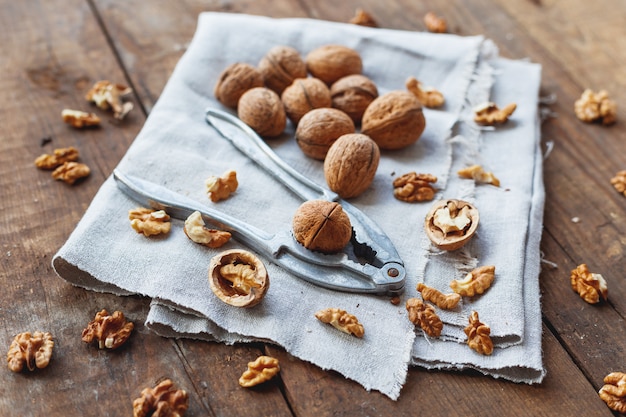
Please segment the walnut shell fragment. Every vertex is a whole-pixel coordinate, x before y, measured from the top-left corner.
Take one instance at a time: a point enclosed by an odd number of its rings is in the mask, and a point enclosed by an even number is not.
[[[604,386],[598,392],[600,397],[607,405],[611,409],[623,414],[626,414],[626,373],[620,372],[613,372],[604,377]]]
[[[343,135],[338,138],[329,149],[324,162],[324,175],[329,188],[345,199],[356,197],[364,192],[371,184],[375,176],[380,161],[380,151],[377,144],[368,136],[357,133]]]
[[[280,368],[278,359],[268,356],[261,355],[254,361],[248,363],[246,371],[241,376],[238,381],[240,386],[247,388],[255,386],[270,380],[279,373]]]
[[[395,198],[402,201],[409,202],[413,202],[430,201],[434,198],[436,190],[432,185],[437,182],[437,177],[433,175],[429,174],[410,172],[395,179],[392,184],[394,188],[393,192]]]
[[[376,98],[366,109],[362,118],[362,133],[369,136],[383,149],[391,150],[404,148],[418,141],[424,131],[426,124],[422,104],[412,93],[405,91],[391,91]]]
[[[483,266],[476,268],[467,274],[465,278],[461,280],[455,280],[451,281],[450,286],[454,292],[462,296],[471,297],[482,294],[490,287],[494,280],[495,276],[495,266],[490,265],[488,266]]]
[[[607,284],[602,275],[590,272],[586,264],[581,264],[571,271],[570,280],[572,289],[578,293],[582,299],[591,304],[595,304],[603,300],[607,300],[608,296],[608,289]]]
[[[297,78],[305,78],[307,74],[306,64],[296,49],[288,46],[275,46],[268,51],[260,61],[257,67],[263,77],[266,86],[275,92],[279,95]]]
[[[213,257],[210,262],[208,277],[211,290],[224,303],[237,307],[253,307],[261,301],[269,288],[270,282],[268,274],[264,264],[257,256],[250,252],[244,250],[232,249],[223,252]]]
[[[349,217],[343,210],[340,203],[323,200],[310,200],[305,202],[299,207],[294,215],[292,223],[294,238],[305,247],[308,249],[325,253],[335,253],[341,251],[348,243],[352,236],[352,228]]]
[[[411,298],[406,301],[405,306],[407,310],[409,319],[412,323],[421,328],[429,337],[440,337],[443,327],[443,323],[435,311],[433,306],[424,302],[418,298]]]
[[[469,241],[476,231],[479,221],[479,214],[477,209],[469,203],[462,200],[451,199],[437,201],[426,216],[425,221],[425,230],[427,235],[433,244],[440,249],[449,251],[459,249]]]
[[[320,79],[327,84],[330,85],[341,78],[353,74],[361,74],[363,66],[360,54],[354,49],[341,45],[330,44],[321,46],[314,49],[309,52],[305,59],[307,70],[315,77]]]
[[[129,338],[134,327],[133,323],[126,320],[124,314],[120,311],[116,311],[110,316],[106,308],[95,314],[95,317],[82,332],[82,340],[86,343],[91,343],[97,340],[99,349],[116,349],[125,343]]]
[[[305,114],[314,109],[327,107],[331,107],[331,100],[330,91],[327,85],[319,79],[312,77],[294,79],[293,83],[284,90],[281,97],[287,116],[296,127],[299,121]]]
[[[350,334],[359,338],[362,338],[364,334],[364,326],[358,321],[357,317],[341,309],[335,308],[326,308],[328,309],[321,310],[315,313],[315,317],[322,322],[328,324],[345,333]]]
[[[354,16],[350,19],[348,23],[354,24],[356,25],[375,28],[380,26],[378,24],[371,14],[360,8],[357,8]]]
[[[299,122],[295,134],[296,142],[304,154],[312,158],[320,160],[324,160],[331,145],[341,136],[355,132],[355,125],[351,118],[346,114],[338,109],[330,108],[318,108],[310,111],[303,116]]]
[[[255,131],[259,135],[263,137],[274,137],[280,135],[286,127],[286,115],[284,107],[278,94],[269,88],[261,87],[255,87],[245,92],[240,98],[237,107],[238,117]]]
[[[341,78],[332,84],[330,88],[330,93],[333,107],[343,111],[350,116],[355,124],[361,123],[362,117],[366,109],[374,99],[378,98],[378,90],[376,84],[370,79],[364,75],[360,74],[353,74]]]
[[[467,343],[470,348],[483,355],[491,355],[493,351],[493,343],[490,337],[490,327],[480,321],[478,313],[476,311],[472,311],[469,318],[469,324],[465,327],[464,331],[468,338]]]
[[[21,372],[24,368],[24,364],[29,371],[47,367],[51,358],[54,345],[53,336],[48,332],[41,332],[37,331],[33,333],[27,332],[21,333],[16,335],[9,348],[7,355],[7,360],[8,368],[14,372]]]
[[[195,210],[185,221],[184,226],[184,232],[189,239],[196,243],[212,248],[218,248],[226,244],[231,239],[231,233],[219,230],[207,228],[200,212]]]
[[[133,401],[133,417],[148,417],[152,416],[177,417],[182,417],[186,412],[188,408],[188,393],[184,390],[179,390],[175,389],[174,384],[170,379],[165,379],[159,383],[153,388],[146,388],[141,391],[141,396]]]
[[[262,74],[254,67],[250,64],[238,62],[230,65],[221,73],[214,88],[214,94],[218,101],[230,108],[236,108],[240,97],[249,89],[263,86],[264,82]]]
[[[445,310],[448,310],[456,308],[462,296],[458,293],[444,294],[436,289],[428,286],[422,283],[418,283],[417,289],[421,294],[424,300],[434,303],[438,307]]]

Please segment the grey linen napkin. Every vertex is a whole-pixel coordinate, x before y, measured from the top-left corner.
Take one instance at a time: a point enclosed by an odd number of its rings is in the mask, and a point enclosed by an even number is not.
[[[447,104],[439,110],[424,109],[428,127],[417,143],[401,151],[384,152],[371,189],[351,202],[376,221],[393,240],[407,268],[407,291],[402,300],[415,295],[415,285],[423,281],[444,290],[451,279],[461,277],[469,265],[496,264],[496,281],[488,293],[443,317],[446,324],[441,340],[426,340],[407,319],[403,305],[393,306],[386,297],[341,293],[320,288],[293,277],[264,258],[272,283],[264,301],[252,309],[238,309],[222,303],[211,292],[206,278],[210,258],[222,250],[242,246],[234,240],[217,251],[191,242],[182,231],[182,221],[174,220],[169,235],[149,239],[132,231],[126,214],[137,205],[119,191],[111,177],[104,183],[71,236],[55,256],[52,263],[58,275],[77,286],[124,295],[138,293],[153,299],[146,324],[158,334],[174,337],[187,337],[231,343],[260,340],[276,343],[295,356],[326,369],[330,369],[397,400],[411,363],[431,367],[475,367],[489,374],[527,382],[538,382],[542,376],[538,280],[538,254],[543,198],[540,160],[537,156],[536,106],[539,74],[537,65],[498,60],[483,38],[398,31],[305,19],[275,19],[234,14],[202,13],[192,41],[135,141],[117,168],[165,186],[272,233],[290,229],[292,215],[302,202],[217,134],[203,119],[206,107],[224,108],[213,98],[212,90],[220,72],[232,62],[256,63],[274,45],[291,45],[304,54],[321,44],[338,43],[357,49],[363,58],[364,74],[375,80],[380,93],[403,88],[408,75],[443,91]],[[414,170],[438,176],[438,198],[470,198],[481,211],[481,226],[470,247],[459,254],[440,254],[426,242],[422,224],[431,203],[409,204],[394,199],[391,184],[394,177]],[[473,97],[489,98],[491,92],[497,100],[514,96],[519,108],[509,125],[482,133],[468,119]],[[465,345],[461,332],[470,310],[475,307],[490,326],[498,347],[490,359],[479,357]],[[322,164],[304,156],[293,139],[293,126],[288,126],[283,136],[266,141],[285,161],[318,183],[324,184]],[[315,320],[314,312],[327,307],[339,307],[357,316],[366,329],[364,339],[353,338]],[[212,204],[205,193],[204,179],[234,168],[241,186],[228,200]],[[456,178],[457,165],[478,162],[495,171],[503,187],[481,186]],[[522,95],[514,95],[523,82],[501,83],[510,66],[530,83]],[[514,152],[515,164],[502,156]],[[506,354],[516,348],[519,354]],[[510,369],[510,375],[497,370]]]

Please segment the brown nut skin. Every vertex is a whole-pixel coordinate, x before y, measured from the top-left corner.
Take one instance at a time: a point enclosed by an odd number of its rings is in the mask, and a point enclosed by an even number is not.
[[[324,160],[331,145],[341,136],[345,134],[354,133],[356,128],[351,118],[346,114],[338,109],[328,108],[312,109],[302,117],[296,129],[295,135],[296,141],[303,153],[312,158],[320,160]]]
[[[257,67],[263,78],[266,86],[280,95],[296,78],[305,78],[307,74],[306,64],[296,49],[288,46],[275,46],[268,51],[260,61]]]
[[[378,97],[378,89],[374,82],[366,76],[359,74],[353,74],[341,78],[331,85],[330,92],[332,103],[332,107],[342,110],[351,117],[355,124],[360,124],[363,115],[366,109],[373,100]]]
[[[222,252],[211,259],[209,269],[208,278],[211,290],[219,299],[227,304],[237,307],[244,307],[248,308],[257,305],[263,298],[269,288],[270,282],[268,274],[264,264],[257,256],[250,252],[238,249],[233,249]],[[251,266],[254,271],[254,278],[260,287],[252,287],[247,294],[237,290],[230,281],[224,278],[220,272],[221,268],[230,264],[241,264]]]
[[[280,135],[284,130],[286,126],[286,114],[282,103],[279,96],[273,91],[264,87],[255,87],[245,92],[241,97],[237,107],[238,117],[262,137],[274,137]]]
[[[348,216],[343,210],[340,203],[323,200],[310,200],[303,203],[297,210],[293,218],[293,233],[296,240],[308,249],[325,253],[333,253],[340,252],[347,244],[350,240],[352,235],[352,227]]]
[[[368,106],[363,115],[362,122],[362,133],[368,135],[378,144],[381,149],[392,150],[404,148],[418,141],[424,130],[426,123],[421,103],[414,95],[406,91],[392,91],[377,98]]]
[[[305,59],[307,69],[313,76],[320,79],[329,85],[345,76],[353,74],[361,74],[363,66],[360,54],[356,50],[340,45],[324,45],[313,50],[308,53]]]
[[[424,225],[427,236],[435,246],[442,250],[451,251],[458,249],[465,245],[475,233],[479,223],[479,212],[474,206],[467,202],[462,200],[448,199],[435,202],[426,216]],[[454,204],[460,212],[466,205],[469,210],[469,217],[471,221],[467,228],[461,233],[446,234],[434,224],[434,216],[437,211],[449,205]]]
[[[288,87],[282,93],[281,98],[287,115],[294,125],[297,125],[301,118],[308,112],[314,109],[327,107],[331,107],[331,100],[330,91],[327,85],[319,79],[312,77],[306,78],[298,78]]]
[[[240,97],[249,89],[257,87],[262,87],[264,83],[261,73],[254,67],[246,63],[235,63],[228,66],[221,74],[214,88],[214,96],[224,105],[231,108],[236,108]]]
[[[324,172],[326,181],[330,189],[345,199],[355,197],[361,194],[369,187],[373,180],[380,160],[380,151],[378,145],[370,138],[362,133],[345,134],[338,138],[330,148],[324,161]]]

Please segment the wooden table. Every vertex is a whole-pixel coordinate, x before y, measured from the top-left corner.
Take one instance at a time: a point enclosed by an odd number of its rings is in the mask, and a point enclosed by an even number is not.
[[[396,0],[331,1],[289,0],[226,1],[200,0],[166,1],[91,0],[19,1],[0,0],[0,189],[2,198],[0,272],[0,345],[7,349],[16,333],[46,329],[54,335],[56,344],[51,366],[38,372],[17,374],[4,370],[0,379],[0,414],[20,416],[131,416],[133,398],[160,378],[169,377],[190,393],[189,416],[454,415],[613,416],[597,394],[606,373],[626,370],[626,198],[615,191],[609,181],[620,170],[626,169],[626,114],[620,109],[617,124],[611,127],[581,123],[573,115],[573,104],[585,88],[606,89],[622,108],[626,108],[626,3],[620,0],[570,1],[453,0],[448,2]],[[227,346],[220,344],[160,338],[143,327],[150,300],[100,294],[73,287],[54,274],[50,259],[69,236],[103,181],[107,178],[138,133],[195,30],[198,13],[209,10],[287,17],[307,17],[347,22],[359,6],[370,12],[383,28],[424,31],[423,16],[430,10],[446,18],[450,32],[462,35],[482,34],[494,40],[503,56],[518,59],[528,58],[543,65],[542,96],[555,95],[556,101],[545,108],[554,114],[542,126],[543,145],[554,144],[545,162],[546,208],[542,250],[546,260],[541,275],[544,359],[548,374],[542,384],[533,386],[502,381],[469,372],[432,372],[413,368],[397,403],[376,392],[367,392],[356,383],[298,360],[279,348],[262,344]],[[103,78],[132,85],[136,107],[122,124],[106,119],[104,128],[85,131],[73,130],[60,121],[61,108],[84,108],[84,93],[94,82]],[[87,322],[100,309],[121,310],[137,324],[131,343],[120,351],[104,352],[82,343],[80,335]],[[87,180],[72,187],[51,179],[50,173],[36,169],[32,162],[39,154],[70,145],[77,146],[92,172]],[[569,271],[582,262],[607,279],[610,300],[600,305],[587,305],[570,288]],[[236,381],[248,361],[263,353],[277,357],[282,363],[281,377],[258,389],[241,389]]]

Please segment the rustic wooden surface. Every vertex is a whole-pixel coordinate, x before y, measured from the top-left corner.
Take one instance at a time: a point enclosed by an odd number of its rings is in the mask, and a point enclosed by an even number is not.
[[[626,112],[626,3],[619,0],[532,0],[372,1],[257,0],[253,1],[182,0],[178,1],[66,0],[21,2],[0,0],[0,188],[2,197],[0,271],[0,345],[7,349],[15,334],[26,331],[50,330],[57,341],[51,366],[36,373],[14,374],[5,368],[0,379],[0,414],[4,416],[131,416],[133,398],[161,377],[170,377],[190,394],[190,416],[454,415],[613,416],[597,395],[604,376],[611,371],[626,371],[626,254],[626,198],[615,192],[608,180],[618,171],[626,168]],[[557,101],[546,107],[554,114],[542,126],[543,145],[554,144],[544,165],[547,196],[542,250],[546,261],[541,274],[544,361],[548,374],[543,384],[532,386],[501,381],[471,373],[432,372],[413,368],[397,403],[378,393],[364,391],[358,384],[303,362],[276,347],[261,344],[234,346],[157,337],[142,326],[150,301],[134,297],[118,297],[76,289],[54,275],[50,259],[69,236],[95,194],[138,133],[195,30],[198,13],[209,10],[286,17],[307,17],[347,22],[358,6],[366,9],[386,28],[423,31],[422,15],[431,10],[448,19],[449,31],[462,35],[482,34],[494,40],[504,57],[528,59],[543,65],[542,95],[555,95]],[[59,121],[62,107],[83,107],[86,88],[101,78],[126,83],[134,87],[136,108],[121,125],[105,117],[103,128],[76,132]],[[124,311],[138,326],[129,344],[118,351],[102,352],[80,341],[81,330],[100,308]],[[93,169],[89,179],[73,187],[52,180],[49,173],[35,169],[32,162],[38,154],[69,145],[80,147],[82,159]],[[587,87],[608,90],[620,107],[618,124],[609,128],[581,123],[573,116],[573,103]],[[584,262],[608,280],[610,302],[595,306],[586,304],[569,288],[569,270]],[[244,390],[236,382],[247,362],[262,353],[274,355],[282,362],[281,376],[260,389]],[[53,140],[42,147],[42,138]]]

